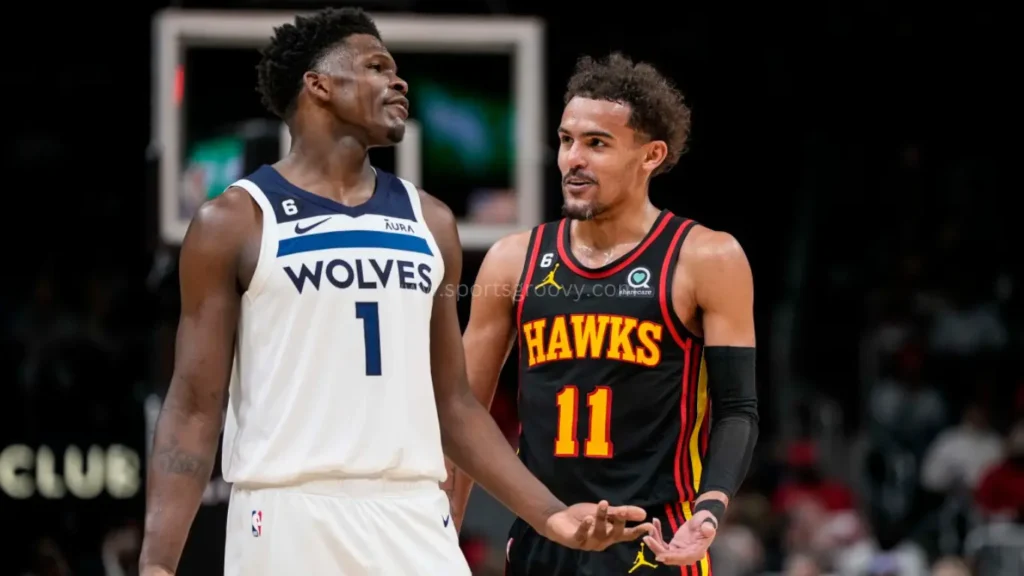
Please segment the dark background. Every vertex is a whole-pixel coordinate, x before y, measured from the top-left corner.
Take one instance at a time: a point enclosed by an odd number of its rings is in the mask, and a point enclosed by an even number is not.
[[[799,476],[810,453],[815,467],[854,495],[850,509],[871,542],[871,571],[900,543],[914,542],[931,562],[943,556],[965,556],[979,573],[1015,569],[960,545],[940,545],[947,526],[926,524],[954,498],[972,512],[958,516],[955,541],[991,519],[976,486],[938,494],[920,487],[918,469],[941,430],[956,426],[965,405],[980,402],[995,435],[1004,435],[1021,415],[1021,261],[1016,234],[1016,129],[1019,29],[1008,8],[992,2],[841,2],[737,5],[708,2],[648,3],[411,1],[363,4],[373,11],[537,15],[547,25],[547,217],[556,219],[560,203],[554,151],[563,87],[578,56],[618,50],[654,64],[677,82],[694,112],[689,150],[675,170],[652,184],[654,203],[735,235],[749,254],[756,282],[762,441],[747,490],[772,504],[744,524],[761,544],[759,570],[797,570],[787,563],[807,551],[823,569],[838,570],[834,550],[805,550],[764,526],[800,526],[776,497],[787,482],[822,487],[822,479]],[[157,240],[156,156],[150,148],[151,15],[166,2],[12,6],[3,45],[5,214],[3,263],[10,279],[1,283],[0,448],[16,444],[53,449],[60,472],[66,446],[123,445],[145,455],[143,400],[167,385],[177,313],[176,254]],[[0,574],[103,574],[100,546],[118,528],[142,523],[143,496],[14,500],[0,490],[0,513],[7,520]],[[189,549],[197,573],[218,573],[223,534],[215,506]],[[893,432],[872,407],[898,397],[903,417],[937,397],[944,409],[920,430]],[[181,2],[177,7],[315,8],[342,3]],[[256,84],[253,69],[208,69],[211,84]],[[913,380],[905,371],[920,366],[929,387],[897,385],[895,396],[875,397],[886,382]],[[464,281],[472,282],[482,253],[466,256]],[[878,495],[900,493],[907,510]],[[893,477],[894,458],[909,471]],[[498,399],[496,417],[510,401]]]

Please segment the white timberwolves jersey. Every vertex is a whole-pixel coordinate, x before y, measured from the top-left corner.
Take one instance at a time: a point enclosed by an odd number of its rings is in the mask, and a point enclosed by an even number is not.
[[[227,482],[249,484],[285,484],[320,478],[445,479],[445,471],[431,377],[429,336],[433,297],[444,275],[442,255],[424,222],[417,188],[393,175],[378,171],[375,194],[366,203],[352,208],[295,187],[270,166],[265,166],[233,185],[246,189],[263,209],[262,249],[250,287],[243,297],[224,437],[222,469]]]

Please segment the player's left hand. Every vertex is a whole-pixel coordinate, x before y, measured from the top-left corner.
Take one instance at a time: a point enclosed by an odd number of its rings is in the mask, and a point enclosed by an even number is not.
[[[651,533],[655,528],[651,523],[645,523],[631,527],[626,527],[626,522],[641,522],[646,519],[646,512],[641,508],[633,506],[609,506],[608,502],[603,501],[598,504],[586,503],[575,504],[560,512],[554,514],[547,519],[545,534],[547,538],[569,548],[590,551],[601,551],[616,543],[636,540],[645,534]]]
[[[702,509],[692,516],[674,535],[670,542],[665,542],[662,531],[660,522],[656,517],[653,521],[654,531],[649,535],[644,537],[644,541],[655,557],[657,562],[673,566],[690,566],[702,560],[706,554],[717,533],[717,522],[710,512]]]

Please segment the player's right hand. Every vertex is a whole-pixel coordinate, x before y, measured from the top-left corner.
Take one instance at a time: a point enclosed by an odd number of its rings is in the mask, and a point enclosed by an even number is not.
[[[569,548],[589,551],[601,551],[616,543],[636,540],[644,535],[653,533],[654,527],[650,522],[631,527],[626,527],[627,522],[643,522],[646,518],[646,512],[641,508],[633,506],[610,507],[607,501],[603,501],[598,504],[586,503],[576,504],[549,517],[545,526],[545,536],[549,539]]]
[[[148,567],[140,570],[140,576],[175,576],[173,572],[159,567]]]

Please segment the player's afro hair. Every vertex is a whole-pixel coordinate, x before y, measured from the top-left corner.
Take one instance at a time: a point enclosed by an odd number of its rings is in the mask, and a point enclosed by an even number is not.
[[[690,110],[684,102],[683,96],[668,79],[647,63],[635,63],[629,58],[617,52],[600,61],[587,56],[578,61],[575,72],[569,81],[565,97],[566,104],[575,97],[616,102],[629,106],[631,110],[630,127],[649,138],[666,142],[668,150],[666,160],[655,170],[654,175],[667,172],[675,166],[684,150],[690,129]]]
[[[362,9],[346,7],[339,9],[327,8],[307,17],[297,17],[294,24],[288,24],[275,28],[275,33],[270,42],[261,52],[262,58],[257,67],[258,75],[258,88],[263,104],[272,112],[283,119],[289,116],[293,110],[297,96],[301,88],[303,75],[312,68],[326,53],[351,35],[368,34],[380,39],[380,34],[374,22]]]

